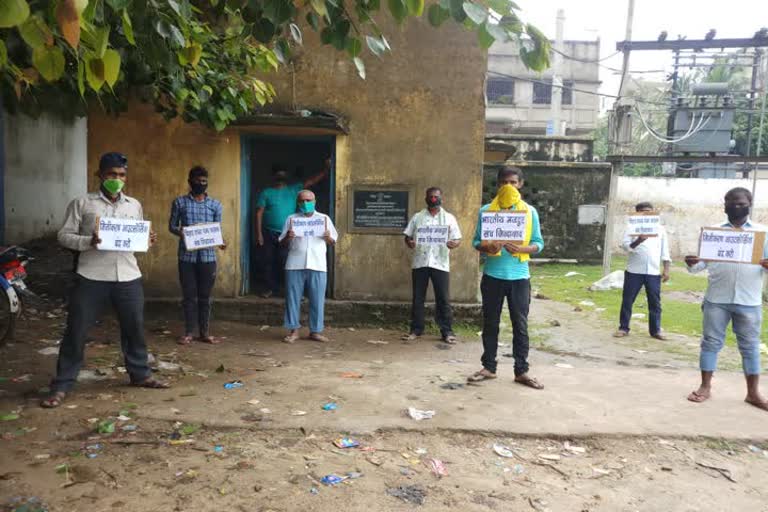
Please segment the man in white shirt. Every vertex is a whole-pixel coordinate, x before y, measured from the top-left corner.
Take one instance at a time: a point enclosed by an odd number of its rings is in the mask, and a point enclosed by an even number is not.
[[[452,330],[452,313],[449,294],[450,251],[460,245],[461,233],[455,217],[442,207],[442,190],[437,187],[431,187],[426,190],[425,200],[427,207],[413,216],[404,231],[406,245],[414,251],[412,263],[412,315],[409,334],[402,337],[404,341],[412,342],[420,337],[424,330],[424,305],[428,284],[432,281],[436,304],[435,319],[440,329],[442,341],[453,345],[457,340]],[[447,229],[447,242],[433,243],[433,234],[425,232],[431,227],[437,227],[439,231]]]
[[[630,331],[629,326],[634,302],[641,288],[645,287],[648,304],[649,334],[654,338],[661,340],[667,340],[661,331],[661,283],[669,280],[670,257],[667,234],[663,226],[659,226],[658,236],[652,237],[643,236],[631,237],[625,233],[622,246],[628,253],[627,269],[625,270],[619,328],[614,335],[616,337],[626,337]],[[649,213],[653,211],[653,205],[648,202],[641,202],[635,206],[636,213]],[[663,271],[660,272],[660,264],[663,264]]]
[[[293,344],[299,337],[301,300],[306,287],[309,297],[309,316],[310,330],[309,339],[321,342],[330,341],[322,334],[324,327],[324,303],[327,281],[327,246],[335,244],[338,234],[330,218],[326,215],[315,211],[315,194],[308,190],[301,190],[297,197],[297,213],[290,215],[286,220],[279,238],[280,243],[288,247],[286,266],[286,305],[284,323],[289,332],[282,341]],[[314,236],[306,236],[311,230],[315,232]]]
[[[98,217],[108,217],[143,220],[143,210],[139,201],[122,193],[127,177],[127,159],[123,154],[111,152],[101,155],[98,174],[100,181],[99,191],[74,200],[68,206],[64,223],[58,234],[58,241],[64,247],[78,253],[77,280],[69,300],[66,330],[59,349],[56,374],[51,383],[51,394],[39,404],[45,408],[55,408],[60,406],[75,384],[84,356],[87,333],[102,313],[104,305],[111,304],[118,315],[125,366],[132,385],[151,388],[167,388],[169,384],[153,379],[148,363],[148,355],[144,335],[144,296],[141,273],[133,252],[100,250],[96,247],[102,242],[96,229]],[[157,234],[150,232],[150,246],[157,240]]]
[[[758,265],[721,262],[706,262],[693,255],[684,257],[689,270],[693,273],[708,269],[708,286],[702,306],[703,320],[700,359],[701,381],[700,387],[688,395],[688,400],[698,404],[711,398],[711,381],[717,365],[717,357],[724,344],[727,326],[731,322],[741,356],[747,387],[745,402],[768,411],[768,403],[759,392],[760,356],[760,339],[762,320],[762,294],[763,276],[768,266],[768,244],[763,245],[763,257]],[[725,210],[729,221],[722,226],[750,231],[767,231],[766,227],[750,222],[749,215],[753,197],[749,190],[740,187],[732,189],[725,195]]]

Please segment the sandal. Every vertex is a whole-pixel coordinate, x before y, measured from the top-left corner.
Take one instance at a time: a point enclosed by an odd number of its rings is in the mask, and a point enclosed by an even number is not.
[[[189,335],[185,335],[185,336],[180,337],[178,341],[176,342],[180,345],[190,345],[192,342],[193,338]]]
[[[515,382],[528,387],[539,390],[544,389],[544,386],[535,379],[535,378],[526,375],[522,376],[515,376]]]
[[[487,380],[492,380],[497,378],[496,374],[489,371],[485,369],[483,369],[471,375],[467,380],[471,383],[480,382]]]
[[[47,408],[51,409],[59,407],[65,399],[68,393],[62,391],[58,391],[53,393],[47,398],[40,402],[40,406],[43,408]]]
[[[420,336],[414,333],[410,333],[406,335],[403,335],[400,339],[406,342],[412,342],[417,341],[420,337]]]
[[[293,343],[299,339],[299,335],[297,331],[292,331],[287,335],[283,338],[282,342],[291,344]]]
[[[148,378],[142,381],[136,382],[131,382],[131,386],[153,389],[166,389],[170,388],[170,384],[166,382],[160,381],[152,377],[148,377]]]
[[[201,336],[199,339],[201,342],[215,345],[221,343],[221,340],[209,335],[205,336]]]
[[[443,342],[450,344],[456,344],[458,340],[456,336],[452,334],[445,336],[442,339]]]
[[[308,339],[318,342],[326,343],[330,341],[329,338],[319,333],[310,333]]]
[[[694,390],[688,395],[687,400],[696,403],[701,403],[706,401],[710,399],[711,395],[701,393],[700,394],[698,390]]]

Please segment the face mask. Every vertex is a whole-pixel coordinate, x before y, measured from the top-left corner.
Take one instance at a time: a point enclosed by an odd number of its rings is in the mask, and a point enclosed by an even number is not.
[[[750,212],[750,207],[746,206],[747,207],[737,206],[726,206],[724,210],[727,215],[729,219],[733,219],[736,220],[744,218],[748,216]]]
[[[517,188],[510,184],[505,184],[499,188],[497,195],[501,208],[507,209],[514,205],[516,205],[520,202],[521,198],[520,192]]]
[[[432,198],[426,198],[426,203],[429,208],[435,208],[441,206],[442,202],[442,198],[440,197],[434,197]]]
[[[205,193],[207,189],[208,184],[195,183],[191,183],[190,186],[191,190],[194,195],[201,195]]]
[[[102,185],[107,192],[113,197],[118,195],[124,187],[125,183],[123,180],[117,179],[107,179],[102,182]]]
[[[315,201],[310,201],[312,202],[308,202],[300,203],[298,208],[301,213],[307,214],[314,213],[315,209]]]

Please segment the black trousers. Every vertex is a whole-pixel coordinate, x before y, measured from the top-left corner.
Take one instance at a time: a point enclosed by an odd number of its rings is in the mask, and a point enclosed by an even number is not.
[[[52,391],[69,392],[74,385],[83,362],[86,338],[89,331],[102,314],[105,305],[111,304],[116,312],[120,327],[122,348],[125,366],[132,382],[141,382],[152,374],[147,361],[147,350],[144,335],[144,292],[141,278],[126,282],[108,282],[91,280],[78,276],[69,300],[66,330],[60,348],[57,365],[57,373],[51,384]]]
[[[527,361],[529,350],[528,323],[527,319],[531,300],[529,279],[511,280],[498,279],[487,275],[483,275],[481,285],[483,316],[484,320],[482,337],[484,350],[481,360],[483,367],[489,371],[495,373],[497,368],[497,360],[499,324],[504,301],[506,297],[513,329],[513,346],[514,372],[517,377],[528,372],[529,366]]]
[[[428,285],[431,279],[436,303],[435,319],[443,338],[453,334],[452,329],[452,312],[449,294],[449,272],[427,267],[412,269],[412,315],[410,332],[420,336],[424,332],[425,316],[425,302]]]
[[[209,332],[211,305],[211,292],[215,283],[217,266],[215,262],[205,263],[201,262],[195,263],[179,261],[179,275],[183,297],[182,304],[185,321],[185,335],[192,335],[197,327],[200,337],[208,336]]]
[[[265,277],[269,289],[274,294],[280,293],[281,284],[284,284],[284,272],[289,248],[282,246],[279,242],[280,233],[263,228],[263,232],[264,244],[263,249]]]
[[[649,313],[649,334],[654,335],[659,334],[661,330],[661,277],[660,275],[636,274],[625,271],[622,298],[622,303],[620,315],[620,324],[619,329],[629,332],[633,305],[640,290],[644,285],[647,298]]]

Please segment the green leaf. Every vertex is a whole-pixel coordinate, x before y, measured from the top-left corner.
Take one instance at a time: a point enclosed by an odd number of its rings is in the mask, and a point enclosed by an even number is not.
[[[19,414],[13,413],[8,413],[10,414],[1,415],[0,417],[0,421],[12,421],[17,420],[20,418]]]
[[[38,15],[34,15],[27,18],[25,22],[18,27],[19,33],[24,41],[33,49],[41,48],[47,45],[49,46],[53,44],[53,34],[44,21]]]
[[[94,91],[98,92],[104,84],[105,76],[104,63],[102,59],[93,56],[87,57],[85,69],[86,80],[89,85]]]
[[[77,80],[78,90],[82,99],[84,99],[85,89],[85,80],[84,73],[85,75],[84,65],[82,61],[78,58],[77,67]]]
[[[411,16],[420,17],[423,13],[425,4],[424,0],[406,0],[407,7],[408,13]]]
[[[451,14],[449,9],[446,9],[437,4],[431,4],[428,10],[428,19],[430,23],[433,27],[437,27],[441,26],[444,22],[450,18]]]
[[[489,34],[493,37],[495,41],[500,42],[504,42],[508,40],[509,36],[506,30],[505,30],[497,24],[494,24],[489,21],[484,24],[485,28]]]
[[[104,73],[105,81],[111,89],[118,79],[121,65],[121,56],[115,49],[108,49],[105,53],[103,58],[104,66]]]
[[[370,36],[366,36],[366,43],[371,52],[377,56],[381,56],[387,49],[381,39]]]
[[[181,16],[181,9],[179,3],[175,0],[167,0],[168,4],[175,13],[177,16]],[[115,1],[126,1],[124,0],[112,0]]]
[[[0,28],[8,28],[20,25],[22,23],[30,16],[30,9],[26,0],[2,0],[0,3]]]
[[[83,14],[85,10],[88,6],[89,2],[88,0],[74,0],[75,8],[79,16]]]
[[[487,50],[495,41],[494,36],[490,34],[486,27],[485,22],[479,26],[477,34],[479,43],[482,48]]]
[[[356,38],[350,38],[347,40],[346,49],[347,53],[353,58],[358,56],[362,50],[362,44],[360,40]]]
[[[290,29],[291,35],[296,43],[300,45],[304,44],[303,43],[303,40],[302,33],[299,27],[294,23],[290,23],[289,27]]]
[[[326,8],[325,0],[311,0],[311,5],[314,10],[319,16],[324,17],[328,16],[327,6]]]
[[[293,12],[293,4],[285,0],[266,0],[263,13],[265,17],[277,26],[283,25],[291,19]]]
[[[511,13],[512,9],[514,8],[514,4],[508,0],[486,0],[487,5],[497,13],[502,16],[505,16]]]
[[[93,50],[95,55],[99,58],[103,58],[108,46],[109,40],[110,29],[107,25],[106,27],[96,28],[94,35],[94,46]]]
[[[467,18],[467,16],[463,8],[463,0],[449,0],[450,4],[450,8],[451,14],[453,18],[456,22],[461,23]]]
[[[408,9],[406,5],[404,0],[388,0],[388,7],[392,15],[396,22],[401,23],[405,20],[408,15]],[[365,73],[363,67],[363,76]]]
[[[96,431],[101,434],[111,434],[115,432],[115,422],[111,420],[104,420],[98,423]]]
[[[181,427],[180,432],[185,435],[191,435],[199,431],[201,427],[199,426],[201,425],[193,424],[186,424]]]
[[[517,16],[513,13],[507,16],[506,16],[499,22],[499,26],[507,32],[511,37],[515,35],[520,35],[523,31],[523,26],[521,22]]]
[[[477,4],[470,2],[464,2],[462,6],[465,13],[472,21],[478,25],[484,23],[487,18],[488,14],[487,10],[483,7]]]
[[[319,30],[319,26],[320,20],[318,16],[315,12],[308,12],[306,16],[306,19],[308,23],[312,28],[313,30],[317,31]]]
[[[181,47],[185,47],[186,41],[183,35],[177,26],[173,25],[169,25],[170,34],[171,40],[176,46]]]
[[[123,32],[127,40],[131,45],[136,46],[136,43],[132,23],[127,10],[123,10],[122,15],[122,24]]]
[[[198,64],[202,55],[202,46],[198,43],[191,43],[190,45],[183,49],[178,52],[179,61],[182,66],[190,64],[195,68]]]
[[[156,33],[162,37],[163,39],[167,39],[170,35],[170,26],[167,22],[162,20],[158,20],[155,24],[155,29]]]
[[[132,0],[106,0],[106,3],[116,12],[126,9],[130,6]]]
[[[364,63],[360,57],[354,57],[353,61],[355,65],[359,76],[364,80],[365,80],[366,76],[365,64]]]
[[[7,49],[5,44],[1,39],[0,41],[0,70],[1,70],[7,65],[8,61]]]
[[[32,60],[34,66],[45,80],[49,82],[53,82],[57,80],[63,75],[65,68],[65,61],[64,54],[61,48],[57,46],[34,48]]]

